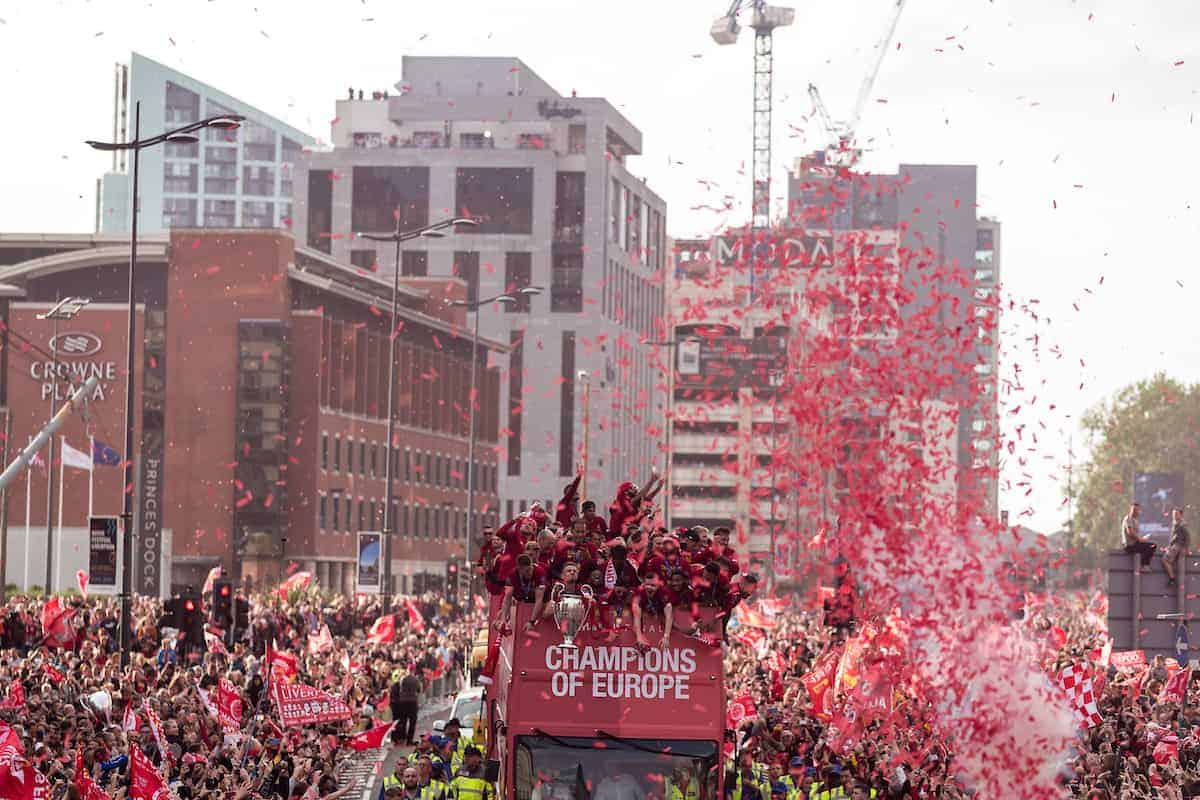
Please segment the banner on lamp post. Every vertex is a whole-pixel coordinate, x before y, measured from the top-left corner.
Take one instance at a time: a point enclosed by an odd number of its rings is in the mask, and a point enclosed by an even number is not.
[[[358,552],[357,565],[356,592],[362,594],[377,594],[381,593],[382,575],[382,535],[378,532],[358,532]]]

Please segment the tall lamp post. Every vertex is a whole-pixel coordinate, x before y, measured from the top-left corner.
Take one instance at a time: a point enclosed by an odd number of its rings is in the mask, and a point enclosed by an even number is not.
[[[200,141],[197,132],[203,129],[230,130],[238,128],[245,117],[233,114],[213,116],[143,140],[140,136],[140,101],[135,106],[134,139],[128,142],[104,142],[89,140],[84,143],[99,151],[133,151],[131,191],[130,260],[127,296],[128,315],[127,330],[124,472],[122,555],[123,560],[121,598],[120,645],[122,669],[129,665],[132,646],[131,617],[133,554],[133,507],[134,465],[133,438],[135,397],[135,292],[137,265],[138,171],[140,150],[164,143],[194,144]]]
[[[36,315],[38,320],[53,320],[53,331],[50,345],[52,362],[50,412],[53,417],[57,401],[58,357],[58,321],[63,320],[71,320],[91,302],[89,298],[69,297],[60,300],[46,313]],[[45,587],[45,592],[48,597],[54,590],[53,569],[53,531],[54,477],[53,468],[55,443],[52,437],[49,443],[47,509],[47,525]],[[60,484],[59,488],[60,496],[64,489]],[[62,534],[61,528],[58,533],[61,541]]]
[[[468,497],[466,541],[464,557],[467,567],[467,599],[473,597],[475,572],[472,560],[472,544],[475,533],[474,516],[476,425],[476,413],[477,353],[479,336],[480,308],[497,302],[512,306],[519,302],[518,296],[529,298],[541,294],[543,290],[540,286],[527,286],[518,290],[515,294],[502,294],[483,299],[451,301],[450,305],[463,308],[474,314],[471,353],[471,375],[468,401],[469,405],[469,427],[467,477],[467,487]]]
[[[402,243],[420,238],[434,239],[446,237],[444,231],[456,225],[476,226],[479,222],[470,218],[449,218],[414,230],[403,230],[401,214],[396,214],[396,229],[388,234],[359,233],[359,238],[382,242],[393,242],[395,246],[395,256],[391,303],[391,329],[389,333],[387,407],[387,425],[385,455],[385,489],[384,518],[382,536],[382,610],[385,615],[391,612],[392,589],[391,584],[391,541],[395,526],[394,516],[392,511],[394,474],[393,463],[395,412],[395,369],[396,335],[398,323],[398,308],[399,278],[401,273]]]

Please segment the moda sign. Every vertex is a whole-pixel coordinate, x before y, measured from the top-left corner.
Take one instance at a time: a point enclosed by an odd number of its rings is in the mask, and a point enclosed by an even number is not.
[[[32,362],[29,366],[30,377],[40,383],[40,395],[43,400],[53,397],[55,401],[64,400],[68,397],[72,387],[94,376],[99,380],[88,400],[101,401],[107,397],[111,384],[118,379],[118,362],[98,357],[103,348],[103,340],[92,332],[64,332],[53,336],[48,343],[55,359]]]

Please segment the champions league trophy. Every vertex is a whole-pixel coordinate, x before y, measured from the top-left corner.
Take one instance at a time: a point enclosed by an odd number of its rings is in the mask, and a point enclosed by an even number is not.
[[[592,604],[594,595],[591,587],[587,585],[579,585],[580,594],[565,594],[565,585],[560,582],[554,585],[551,594],[555,622],[563,637],[562,648],[567,649],[574,649],[578,646],[573,642],[581,630]]]

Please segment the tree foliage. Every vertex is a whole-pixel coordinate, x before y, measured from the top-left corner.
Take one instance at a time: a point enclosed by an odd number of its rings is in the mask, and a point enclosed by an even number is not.
[[[1191,510],[1200,505],[1200,384],[1185,385],[1160,373],[1150,378],[1125,387],[1087,412],[1080,420],[1092,455],[1072,489],[1076,502],[1073,524],[1073,544],[1096,552],[1120,547],[1120,523],[1133,496],[1133,477],[1136,472],[1181,472],[1184,476],[1184,501]],[[1193,518],[1193,530],[1199,521]]]

